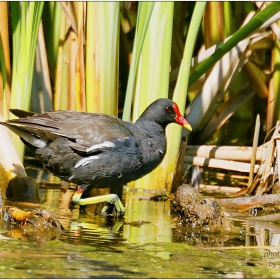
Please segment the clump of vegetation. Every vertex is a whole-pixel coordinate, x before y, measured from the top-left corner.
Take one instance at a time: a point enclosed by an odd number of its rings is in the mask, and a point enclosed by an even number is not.
[[[204,197],[198,193],[196,193],[194,189],[188,185],[184,185],[179,187],[175,194],[174,203],[174,208],[178,215],[178,223],[188,226],[194,231],[222,232],[231,232],[234,227],[232,223],[225,214],[217,202],[214,198],[208,198]]]

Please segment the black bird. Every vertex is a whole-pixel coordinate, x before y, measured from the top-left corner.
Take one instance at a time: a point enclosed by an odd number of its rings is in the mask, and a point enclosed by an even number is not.
[[[115,204],[117,212],[124,213],[124,208],[118,196],[113,194],[97,197],[81,198],[84,191],[93,188],[121,186],[131,181],[138,179],[150,172],[158,166],[165,156],[167,143],[165,133],[166,126],[171,123],[176,123],[191,131],[191,126],[181,114],[176,103],[168,99],[161,98],[155,101],[145,110],[135,123],[126,122],[113,116],[102,114],[71,111],[55,111],[38,114],[17,110],[10,111],[21,118],[0,123],[17,134],[38,160],[42,163],[44,167],[63,180],[77,184],[78,188],[72,198],[73,202],[82,205],[106,201]]]

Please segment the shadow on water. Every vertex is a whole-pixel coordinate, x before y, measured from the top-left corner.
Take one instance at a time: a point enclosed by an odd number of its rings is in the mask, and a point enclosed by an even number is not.
[[[0,242],[1,246],[0,261],[0,278],[7,278],[174,278],[249,278],[262,277],[276,278],[280,277],[280,257],[278,253],[280,230],[278,222],[268,223],[264,220],[250,220],[250,215],[243,216],[238,213],[230,213],[237,229],[236,233],[228,234],[196,233],[178,226],[176,222],[176,216],[172,209],[172,198],[165,201],[150,201],[151,192],[125,188],[123,200],[126,208],[126,215],[121,218],[104,217],[94,214],[97,206],[75,207],[69,203],[75,189],[61,189],[59,185],[41,188],[39,191],[42,202],[41,208],[51,211],[59,220],[64,228],[59,239],[43,243],[29,242],[19,237],[10,238],[9,230],[0,224]],[[30,209],[19,204],[19,208]]]

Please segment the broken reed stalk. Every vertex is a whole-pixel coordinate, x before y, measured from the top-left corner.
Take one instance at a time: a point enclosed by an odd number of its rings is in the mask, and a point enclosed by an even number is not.
[[[258,113],[256,120],[254,136],[253,140],[252,155],[250,169],[248,184],[248,189],[252,184],[254,175],[254,171],[256,159],[257,148],[259,136],[260,126],[260,116]]]
[[[222,169],[242,172],[251,174],[247,185],[247,189],[242,189],[240,193],[238,191],[238,196],[246,194],[251,195],[261,195],[265,193],[271,184],[270,182],[273,174],[279,172],[280,172],[280,159],[278,156],[280,153],[280,148],[279,121],[277,122],[275,130],[270,141],[258,147],[257,144],[260,126],[259,117],[258,115],[256,122],[253,148],[249,147],[231,146],[216,146],[212,145],[192,146],[187,146],[187,150],[185,158],[185,162],[190,165],[195,165],[205,167]],[[274,153],[277,148],[277,170],[275,170],[276,166],[273,166],[275,161]],[[219,191],[223,189],[219,186],[215,186]],[[261,161],[260,165],[255,164],[256,161]],[[256,173],[255,177],[253,179],[253,173]],[[250,164],[246,162],[251,162]]]
[[[280,174],[280,140],[278,139],[276,139],[276,150],[277,148],[276,152],[277,158],[276,157],[277,169],[277,174],[279,178]]]
[[[273,173],[274,168],[273,167],[274,157],[275,145],[275,141],[273,141],[273,146],[269,154],[268,155],[267,160],[265,166],[264,172],[260,180],[260,183],[257,188],[255,192],[255,195],[263,195],[269,186],[268,185],[269,179]]]
[[[252,147],[242,146],[226,146],[206,145],[196,146],[188,145],[187,147],[186,156],[193,156],[208,158],[212,158],[228,160],[233,160],[245,162],[251,162],[252,151]],[[261,162],[263,152],[265,147],[269,144],[265,143],[257,148],[256,160]]]
[[[211,158],[204,158],[200,157],[186,156],[185,159],[186,162],[191,164],[206,167],[217,168],[242,172],[248,172],[249,174],[250,169],[250,165],[249,163],[226,160],[223,160]],[[255,165],[255,173],[259,167],[259,165]]]
[[[277,135],[279,132],[279,121],[278,121],[274,132],[265,151],[264,156],[262,160],[258,171],[254,179],[253,183],[249,188],[247,194],[251,195],[255,190],[255,195],[260,195],[264,193],[264,185],[266,181],[267,183],[268,176],[274,171],[270,170],[273,168],[271,167],[273,160],[273,155],[275,148],[275,139]]]

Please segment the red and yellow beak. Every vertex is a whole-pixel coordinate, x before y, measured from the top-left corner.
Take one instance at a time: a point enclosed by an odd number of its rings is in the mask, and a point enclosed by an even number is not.
[[[181,115],[178,105],[175,103],[174,102],[173,108],[176,115],[175,119],[176,123],[182,126],[188,130],[192,131],[192,127],[191,126],[185,118]]]
[[[189,123],[185,123],[184,125],[183,123],[183,127],[184,127],[188,130],[192,131],[192,128],[190,124]]]

